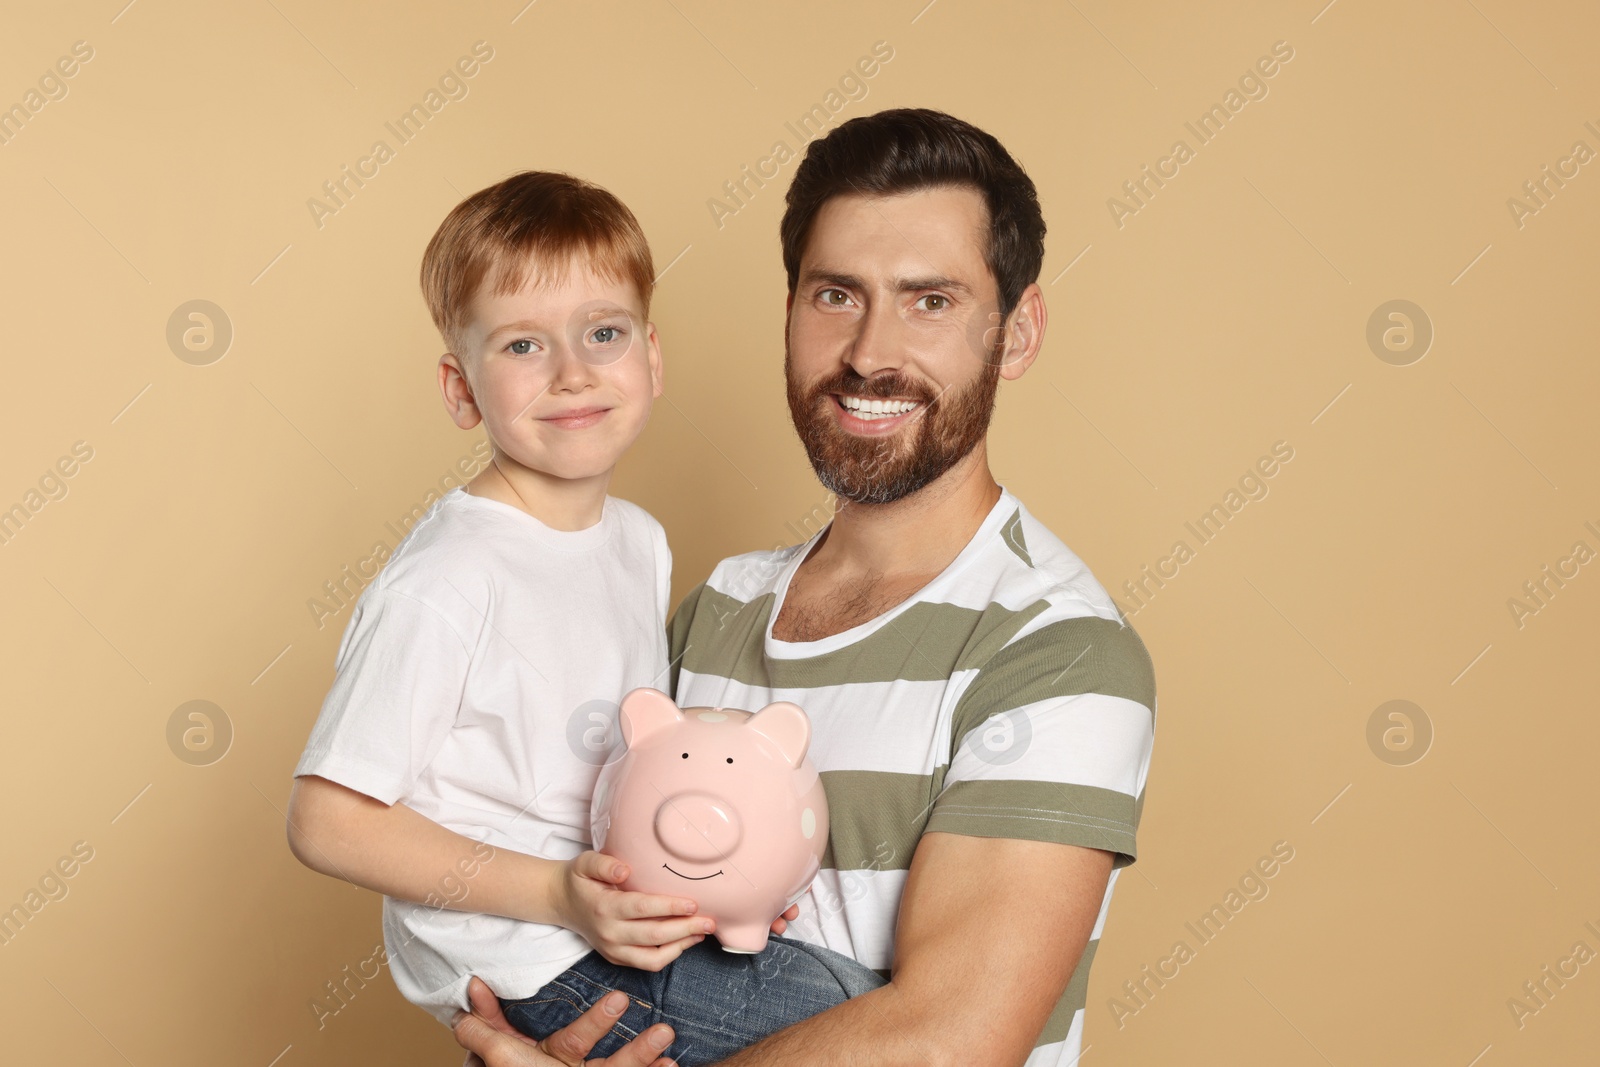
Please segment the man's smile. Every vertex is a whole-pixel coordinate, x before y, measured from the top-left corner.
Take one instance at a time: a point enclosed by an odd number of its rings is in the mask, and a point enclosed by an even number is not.
[[[896,429],[925,406],[921,401],[906,399],[873,399],[843,394],[829,394],[835,414],[842,428],[848,432],[869,435],[888,433]]]

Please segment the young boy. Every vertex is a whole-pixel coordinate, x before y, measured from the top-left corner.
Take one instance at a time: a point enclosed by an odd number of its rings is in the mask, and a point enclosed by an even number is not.
[[[882,983],[883,978],[829,949],[777,937],[760,956],[728,955],[703,942],[715,921],[697,917],[693,899],[621,891],[628,865],[590,850],[588,812],[604,752],[593,743],[596,726],[609,738],[622,695],[639,686],[666,684],[670,557],[662,528],[644,510],[606,494],[614,464],[641,431],[661,386],[661,356],[648,309],[654,275],[648,246],[634,216],[610,193],[567,175],[526,171],[473,195],[451,211],[424,253],[421,288],[447,347],[437,374],[446,409],[463,430],[482,424],[493,447],[492,464],[465,486],[452,489],[419,520],[357,602],[336,656],[336,676],[295,773],[287,833],[295,855],[313,869],[383,893],[386,958],[400,992],[447,1024],[468,1002],[469,977],[484,978],[515,1027],[540,1039],[569,1024],[613,988],[629,993],[623,1012],[593,1053],[607,1056],[672,1024],[685,1066],[713,1062],[782,1027]],[[781,935],[797,908],[772,922]]]
[[[604,189],[563,174],[524,172],[469,197],[449,214],[426,249],[420,280],[431,314],[448,348],[437,369],[446,409],[462,430],[483,425],[494,450],[491,466],[435,503],[407,535],[353,610],[336,657],[336,676],[298,766],[289,815],[290,848],[309,867],[382,893],[386,958],[401,993],[445,1022],[468,1004],[467,981],[475,973],[507,1000],[531,997],[593,949],[614,963],[657,972],[713,928],[689,899],[622,892],[627,866],[590,850],[589,802],[603,756],[585,738],[634,687],[665,684],[670,556],[662,527],[640,507],[606,495],[615,463],[643,428],[662,381],[658,336],[647,319],[654,274],[647,242],[631,211]]]

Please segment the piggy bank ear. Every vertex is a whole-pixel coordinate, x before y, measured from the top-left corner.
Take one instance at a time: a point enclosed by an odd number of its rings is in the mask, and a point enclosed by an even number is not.
[[[798,767],[805,757],[809,742],[811,728],[808,717],[800,707],[791,702],[779,701],[768,705],[745,722],[744,727],[754,730],[776,743],[792,767]]]
[[[650,688],[638,688],[627,694],[622,701],[619,715],[624,742],[632,749],[647,737],[682,720],[682,713],[670,697],[660,691]]]

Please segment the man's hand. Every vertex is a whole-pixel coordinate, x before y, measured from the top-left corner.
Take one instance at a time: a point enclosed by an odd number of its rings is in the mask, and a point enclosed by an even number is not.
[[[798,904],[793,904],[771,923],[771,933],[782,935],[787,928],[788,921],[792,921],[798,917],[799,911]]]
[[[714,921],[694,915],[698,907],[693,899],[624,891],[618,887],[629,875],[629,865],[618,859],[589,849],[562,865],[552,897],[561,925],[576,932],[609,962],[655,973],[714,929]]]
[[[457,1042],[470,1052],[463,1067],[578,1067],[583,1064],[611,1067],[677,1067],[676,1060],[658,1055],[675,1038],[672,1028],[664,1023],[648,1028],[620,1051],[605,1060],[584,1060],[591,1048],[608,1033],[627,1005],[627,995],[613,990],[570,1025],[537,1042],[516,1031],[504,1017],[496,997],[485,983],[474,976],[469,983],[469,998],[474,1011],[470,1014],[463,1012],[456,1017],[454,1031]]]

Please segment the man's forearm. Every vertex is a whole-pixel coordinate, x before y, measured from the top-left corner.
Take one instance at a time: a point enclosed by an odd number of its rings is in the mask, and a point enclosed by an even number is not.
[[[777,1032],[718,1063],[717,1067],[824,1067],[942,1067],[949,1062],[945,1045],[936,1026],[937,1013],[928,998],[913,998],[891,982]]]
[[[873,1067],[889,1065],[912,1067],[1019,1067],[1026,1062],[1086,949],[1114,860],[1111,852],[1042,842],[931,832],[923,834],[903,891],[895,929],[893,977],[888,984],[786,1028],[720,1062],[719,1067]],[[993,871],[1009,872],[997,886]],[[974,967],[981,959],[984,973],[975,979]]]

